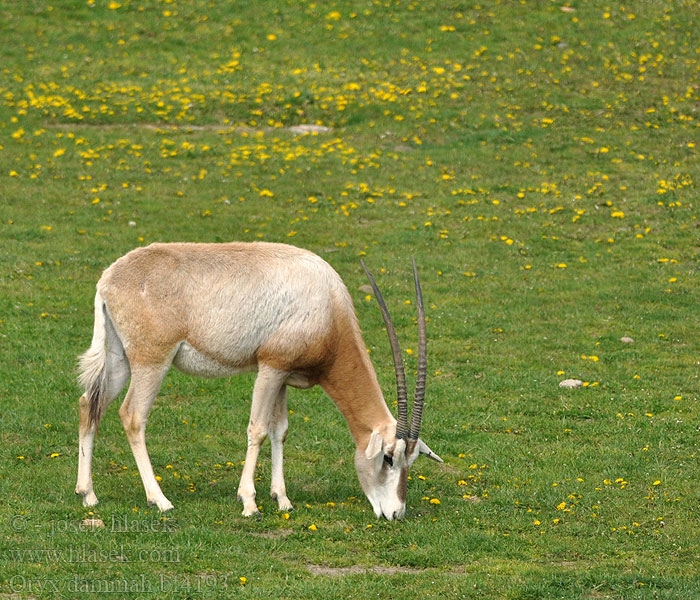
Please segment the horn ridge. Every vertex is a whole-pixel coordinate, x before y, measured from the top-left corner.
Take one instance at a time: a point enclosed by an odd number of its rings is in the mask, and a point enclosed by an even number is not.
[[[408,432],[408,410],[406,380],[401,352],[397,334],[389,313],[387,306],[373,276],[361,258],[361,264],[369,280],[380,308],[385,324],[390,343],[395,370],[397,390],[397,422],[396,435],[397,439],[406,439]]]
[[[426,324],[422,293],[415,259],[412,256],[412,262],[417,304],[418,344],[418,364],[415,388],[415,393],[408,438],[412,440],[418,440],[422,419],[422,414],[425,396],[427,373],[427,341]]]

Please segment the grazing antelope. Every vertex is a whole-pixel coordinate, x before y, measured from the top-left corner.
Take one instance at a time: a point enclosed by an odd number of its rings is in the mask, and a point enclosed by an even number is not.
[[[256,514],[254,475],[260,446],[269,434],[271,442],[271,496],[276,499],[280,510],[291,510],[283,475],[283,445],[288,428],[286,386],[307,389],[319,383],[344,415],[357,446],[355,464],[359,480],[378,518],[403,518],[406,502],[407,472],[419,453],[442,462],[419,437],[427,368],[425,320],[418,274],[413,263],[418,309],[419,357],[414,406],[409,425],[406,384],[396,332],[375,281],[363,263],[379,303],[390,338],[397,381],[398,421],[393,418],[386,404],[364,344],[349,293],[335,270],[316,254],[292,246],[259,242],[217,244],[159,243],[131,251],[106,269],[96,287],[94,333],[90,349],[80,357],[80,382],[86,392],[80,398],[79,460],[76,493],[82,495],[84,506],[96,505],[91,466],[95,434],[104,412],[131,377],[129,388],[119,413],[149,501],[163,511],[173,508],[158,484],[146,449],[145,432],[147,418],[163,379],[172,364],[187,373],[207,377],[225,377],[257,368],[248,429],[248,446],[238,492],[245,516]]]

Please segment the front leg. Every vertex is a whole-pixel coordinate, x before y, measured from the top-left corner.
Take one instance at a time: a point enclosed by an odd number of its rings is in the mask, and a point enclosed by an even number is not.
[[[275,406],[272,422],[269,431],[271,446],[271,482],[270,493],[272,498],[278,501],[279,511],[288,511],[293,510],[292,505],[287,496],[283,468],[283,450],[288,428],[288,424],[286,394],[286,386],[283,386],[279,392]]]
[[[284,386],[284,380],[288,374],[260,364],[258,375],[255,382],[249,423],[247,431],[248,437],[248,446],[244,465],[238,490],[238,498],[243,504],[243,516],[251,516],[259,513],[255,498],[256,494],[254,480],[256,466],[260,448],[268,434],[272,417],[277,403],[277,398]]]

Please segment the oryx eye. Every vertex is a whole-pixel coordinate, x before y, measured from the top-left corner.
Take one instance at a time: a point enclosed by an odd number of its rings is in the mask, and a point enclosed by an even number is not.
[[[393,466],[393,457],[388,455],[384,455],[384,462],[386,462],[389,466]]]

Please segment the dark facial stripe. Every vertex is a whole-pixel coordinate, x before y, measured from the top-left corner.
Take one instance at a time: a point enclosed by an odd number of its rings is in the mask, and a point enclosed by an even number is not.
[[[397,495],[399,499],[402,503],[406,503],[407,485],[408,467],[401,468],[401,470],[397,488]]]

